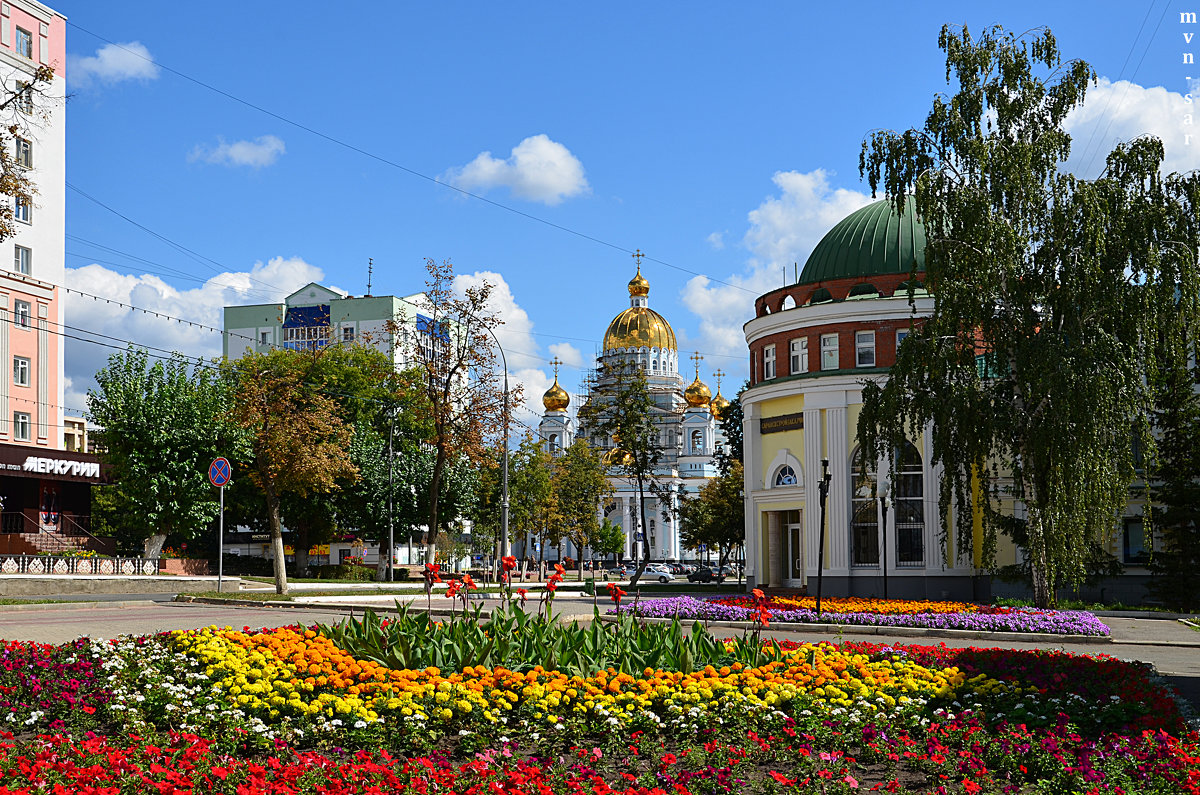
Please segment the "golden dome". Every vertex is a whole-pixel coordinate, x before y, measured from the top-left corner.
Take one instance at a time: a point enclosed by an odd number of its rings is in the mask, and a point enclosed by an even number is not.
[[[631,296],[647,296],[649,291],[649,282],[640,274],[640,263],[635,277],[628,282],[628,291]]]
[[[722,419],[722,414],[731,403],[721,395],[719,389],[717,395],[713,397],[709,405],[712,415],[718,420]]]
[[[570,400],[568,393],[558,385],[557,376],[551,388],[544,393],[543,400],[544,407],[549,411],[559,411],[564,410],[568,407]]]
[[[632,464],[633,458],[631,454],[619,448],[613,448],[606,453],[602,462],[607,466],[611,467],[622,466],[628,466]]]
[[[604,336],[603,347],[606,353],[622,348],[655,348],[676,351],[677,347],[676,338],[672,328],[662,316],[647,307],[631,307],[618,314],[610,324]]]
[[[697,408],[705,406],[709,404],[711,399],[711,393],[708,387],[702,382],[697,375],[696,379],[688,386],[684,392],[684,397],[689,407]]]

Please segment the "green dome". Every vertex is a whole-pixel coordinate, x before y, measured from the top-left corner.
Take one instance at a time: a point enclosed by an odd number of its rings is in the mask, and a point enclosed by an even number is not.
[[[924,270],[925,229],[916,216],[915,201],[910,197],[906,200],[902,216],[896,215],[888,201],[875,202],[852,213],[833,227],[815,247],[799,277],[798,284],[810,284],[824,281],[910,273],[915,259],[918,271]]]

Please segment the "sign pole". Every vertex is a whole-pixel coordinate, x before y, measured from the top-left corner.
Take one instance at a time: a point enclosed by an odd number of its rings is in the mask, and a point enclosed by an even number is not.
[[[219,513],[218,562],[218,593],[222,592],[223,580],[223,547],[224,525],[224,490],[231,478],[231,467],[228,460],[223,457],[218,457],[210,464],[208,475],[210,482],[219,489],[220,508]]]
[[[222,593],[223,569],[223,537],[224,533],[223,529],[224,525],[224,494],[225,486],[219,487],[220,501],[219,526],[218,553],[218,585],[217,589],[218,593]]]

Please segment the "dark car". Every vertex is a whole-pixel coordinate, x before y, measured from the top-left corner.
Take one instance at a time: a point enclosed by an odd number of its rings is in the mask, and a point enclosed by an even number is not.
[[[700,568],[696,571],[688,575],[688,581],[696,583],[709,583],[715,581],[719,583],[723,581],[724,577],[720,570],[705,566]]]

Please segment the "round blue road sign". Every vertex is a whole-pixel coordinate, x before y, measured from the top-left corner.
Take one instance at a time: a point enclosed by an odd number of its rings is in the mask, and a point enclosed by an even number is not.
[[[210,465],[208,472],[208,476],[213,485],[219,487],[224,487],[231,480],[231,466],[227,459],[220,457],[214,460]]]

